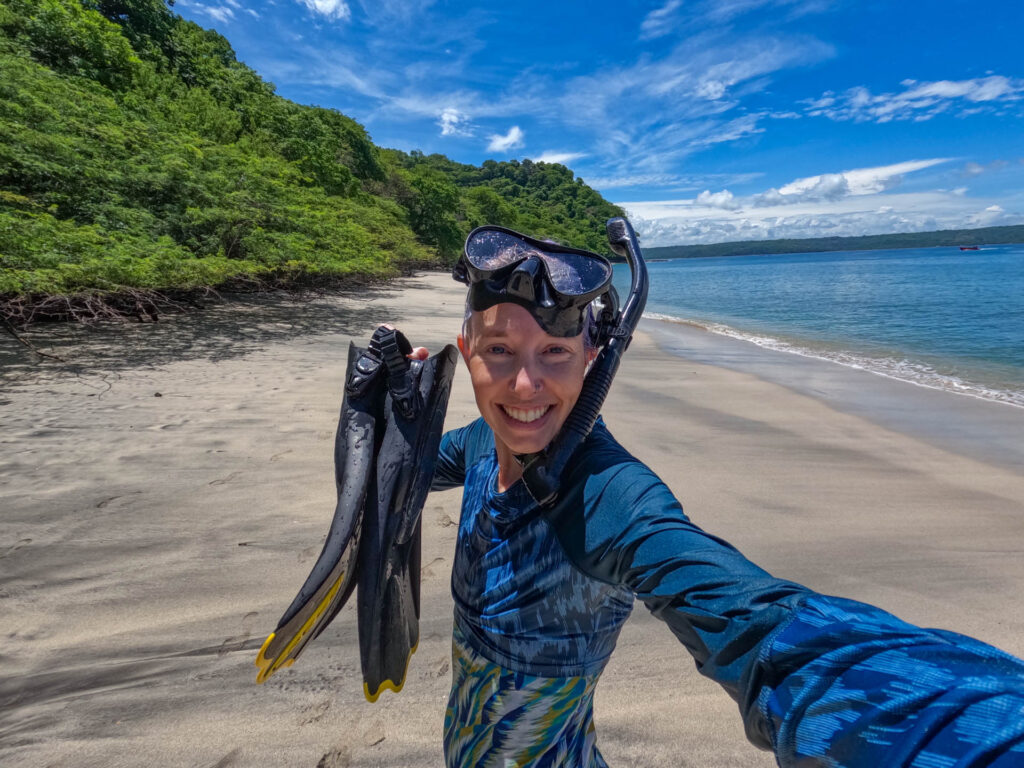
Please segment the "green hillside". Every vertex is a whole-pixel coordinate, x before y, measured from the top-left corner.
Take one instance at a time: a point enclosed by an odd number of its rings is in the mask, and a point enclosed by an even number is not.
[[[174,14],[159,0],[0,0],[0,316],[15,322],[136,307],[161,295],[180,295],[207,287],[330,285],[385,279],[421,266],[452,263],[468,230],[482,222],[500,223],[605,252],[603,221],[621,212],[561,165],[488,161],[478,168],[444,158],[377,148],[361,125],[337,111],[295,104],[276,95],[273,86],[237,60],[228,40]]]
[[[861,236],[788,239],[761,241],[746,241],[696,245],[685,245],[645,248],[645,255],[649,258],[688,258],[718,256],[820,252],[854,250],[867,250],[1017,243],[1024,243],[1024,225],[970,229],[946,230],[916,233],[907,233]]]

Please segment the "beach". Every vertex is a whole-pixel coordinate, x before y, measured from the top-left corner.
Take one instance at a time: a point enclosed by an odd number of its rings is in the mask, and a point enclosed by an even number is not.
[[[295,665],[258,686],[253,659],[319,554],[334,506],[332,448],[349,341],[363,343],[379,322],[391,322],[434,353],[454,339],[462,318],[464,289],[445,274],[431,273],[348,295],[300,299],[273,296],[171,317],[157,325],[43,329],[28,335],[35,345],[67,360],[37,362],[8,336],[0,344],[0,602],[5,620],[0,681],[0,764],[26,766],[441,766],[441,729],[449,686],[452,609],[449,582],[461,497],[457,490],[431,494],[424,508],[421,639],[403,691],[370,704],[363,699],[354,605],[347,606]],[[674,329],[645,320],[626,356],[602,414],[613,435],[666,481],[696,524],[732,543],[765,569],[823,592],[874,603],[912,622],[967,633],[1020,656],[1024,652],[1024,478],[1012,436],[1024,434],[1024,409],[916,387],[822,361],[807,362],[693,328]],[[598,746],[611,766],[771,766],[775,759],[746,742],[735,702],[703,676],[670,631],[638,603],[598,687],[595,709]],[[477,416],[466,371],[459,367],[445,426],[459,427]]]

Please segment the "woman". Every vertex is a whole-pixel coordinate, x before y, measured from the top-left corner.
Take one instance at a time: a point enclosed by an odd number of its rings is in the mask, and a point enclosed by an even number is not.
[[[722,685],[739,704],[749,739],[760,748],[774,749],[781,765],[909,765],[916,756],[939,755],[943,766],[974,755],[992,765],[1020,765],[1024,754],[1012,750],[1024,737],[1024,715],[1008,721],[1000,709],[1024,706],[1024,663],[981,643],[952,633],[915,628],[878,609],[852,601],[819,595],[797,584],[773,578],[725,542],[695,527],[664,483],[616,442],[600,420],[573,456],[554,503],[538,504],[522,479],[524,459],[543,453],[558,437],[583,388],[597,333],[587,291],[565,294],[565,270],[585,281],[586,264],[573,252],[491,227],[471,233],[457,276],[469,283],[466,322],[457,343],[469,371],[481,419],[443,436],[434,488],[465,486],[452,579],[455,608],[452,687],[445,719],[444,750],[448,766],[605,766],[596,744],[592,710],[595,686],[636,597],[669,626],[696,661],[699,671]],[[506,250],[481,260],[479,238],[504,232]]]

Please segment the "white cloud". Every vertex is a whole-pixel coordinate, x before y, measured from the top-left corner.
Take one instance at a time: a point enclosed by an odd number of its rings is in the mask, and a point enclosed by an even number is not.
[[[673,183],[676,177],[669,174],[642,174],[628,175],[618,176],[596,177],[586,177],[586,183],[593,188],[600,190],[641,186],[665,186]]]
[[[1019,217],[1016,221],[1011,218],[1009,220],[1004,209],[999,204],[994,204],[987,207],[983,210],[969,217],[968,221],[969,225],[978,227],[995,226],[1002,224],[1019,223]]]
[[[381,125],[422,128],[422,122],[435,123],[441,136],[486,135],[479,127],[481,121],[499,119],[520,125],[519,140],[512,136],[510,146],[502,135],[487,151],[507,151],[521,145],[524,121],[533,119],[573,137],[575,151],[587,153],[589,173],[621,186],[625,177],[677,175],[681,160],[708,147],[755,137],[774,119],[791,116],[777,111],[740,112],[743,101],[768,89],[775,73],[832,57],[833,47],[807,35],[737,33],[734,29],[688,34],[658,56],[644,54],[621,65],[604,65],[571,78],[556,69],[561,62],[545,62],[518,74],[480,57],[485,39],[480,31],[494,18],[478,14],[454,23],[431,18],[440,14],[421,14],[400,45],[376,37],[365,51],[352,44],[320,49],[305,44],[300,50],[276,49],[265,53],[259,70],[281,87],[320,86],[343,91],[352,105],[345,110],[381,138]],[[701,8],[703,0],[686,0],[674,13],[691,15],[690,2]],[[374,3],[360,0],[359,23]],[[430,47],[417,48],[426,32],[432,33]],[[668,0],[660,0],[649,7],[670,8]],[[327,4],[338,0],[302,0]],[[414,0],[422,10],[427,0]],[[455,55],[441,55],[449,47]]]
[[[782,16],[782,9],[789,8],[789,18],[795,18],[813,13],[817,13],[827,10],[832,3],[828,0],[707,0],[702,7],[698,8],[697,14],[717,23],[726,23],[742,15],[764,9],[771,9],[772,16],[777,18]]]
[[[487,147],[487,152],[504,152],[524,146],[524,132],[517,126],[512,126],[506,135],[495,134],[489,136],[490,141]]]
[[[342,50],[325,50],[309,45],[293,46],[292,51],[300,54],[293,58],[268,58],[261,63],[261,73],[274,82],[301,83],[307,85],[324,86],[361,95],[377,101],[388,98],[388,81],[379,77],[377,73],[367,70],[359,59],[350,52]],[[431,117],[437,117],[436,103],[434,109],[427,113]],[[281,51],[285,56],[289,52]]]
[[[725,211],[715,216],[708,208],[694,206],[692,200],[658,201],[620,204],[625,208],[645,245],[653,247],[667,245],[830,236],[848,236],[1015,224],[1024,223],[1024,214],[1009,212],[994,204],[979,209],[978,201],[965,200],[949,193],[931,192],[927,193],[880,195],[886,205],[863,205],[862,198],[847,198],[836,203],[820,202],[801,205],[742,211]]]
[[[438,123],[441,128],[441,136],[470,136],[474,133],[468,121],[468,116],[453,107],[448,107],[441,112]]]
[[[706,190],[698,194],[695,200],[696,205],[727,210],[736,210],[740,208],[740,203],[736,200],[731,192],[727,190],[723,190],[715,193]]]
[[[682,4],[682,0],[669,0],[661,6],[650,12],[643,20],[640,27],[640,40],[649,40],[664,36],[672,30],[673,22],[672,15]]]
[[[564,152],[546,151],[537,157],[532,159],[536,162],[540,162],[565,165],[577,159],[586,157],[586,153],[574,152]]]
[[[363,13],[369,22],[377,26],[393,31],[396,24],[404,25],[417,24],[421,22],[426,11],[434,4],[435,0],[360,0],[359,4]]]
[[[217,21],[225,24],[234,19],[235,15],[232,6],[237,9],[238,5],[237,2],[233,2],[229,5],[206,5],[188,0],[179,0],[178,5],[196,12],[210,17]]]
[[[838,173],[827,173],[797,179],[778,188],[778,194],[783,198],[821,200],[837,200],[848,195],[876,195],[899,184],[903,179],[904,174],[949,162],[949,158],[933,158],[929,160],[909,160],[904,162],[870,168],[858,168]],[[769,189],[767,194],[775,190]]]
[[[224,23],[234,18],[234,12],[229,6],[206,6],[203,10],[210,16],[215,19]]]
[[[811,200],[836,200],[849,196],[859,196],[877,194],[898,186],[906,174],[948,162],[950,158],[933,158],[925,160],[914,160],[883,166],[848,170],[837,173],[828,173],[797,179],[777,189],[773,188],[752,197],[751,201],[754,206],[761,207],[790,204]]]
[[[694,191],[713,185],[733,185],[750,183],[764,174],[758,173],[727,173],[694,175],[663,173],[652,173],[650,174],[627,174],[616,176],[595,176],[585,175],[584,180],[590,186],[600,191],[641,186],[651,187],[670,188],[677,192]]]
[[[328,19],[335,20],[348,20],[351,16],[351,12],[350,8],[345,0],[300,0],[304,6],[314,13],[321,15]]]
[[[831,57],[834,49],[812,38],[791,36],[749,37],[707,33],[687,37],[662,58],[642,58],[629,66],[608,68],[561,83],[562,94],[555,97],[560,117],[570,129],[593,135],[590,154],[598,158],[600,176],[612,178],[677,172],[681,160],[710,146],[752,137],[764,131],[766,122],[773,118],[770,112],[739,113],[742,101],[767,89],[775,72]],[[551,115],[552,98],[545,96],[536,103],[543,117]]]
[[[986,77],[955,81],[920,82],[913,80],[902,80],[903,91],[873,95],[867,88],[860,86],[849,89],[842,94],[826,91],[821,98],[803,101],[806,113],[813,116],[822,116],[837,121],[876,122],[881,123],[906,120],[924,121],[959,106],[961,115],[993,110],[999,106],[1024,100],[1024,79],[1011,78],[999,75],[991,75]]]
[[[973,161],[967,162],[962,170],[963,177],[971,177],[980,175],[987,172],[996,171],[1004,168],[1009,164],[1004,160],[997,159],[985,165],[983,165]]]
[[[944,163],[948,159],[934,158],[811,176],[756,194],[740,197],[725,189],[713,193],[706,189],[695,197],[620,203],[630,214],[648,246],[831,235],[843,236],[1024,223],[1024,194],[995,201],[968,197],[965,188],[896,193],[894,189],[902,175]]]

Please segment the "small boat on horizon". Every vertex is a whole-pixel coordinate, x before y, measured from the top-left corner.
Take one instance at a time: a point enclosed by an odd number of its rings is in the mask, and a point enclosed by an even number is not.
[[[976,246],[959,246],[960,251],[975,251],[979,250],[979,246],[974,245]]]

